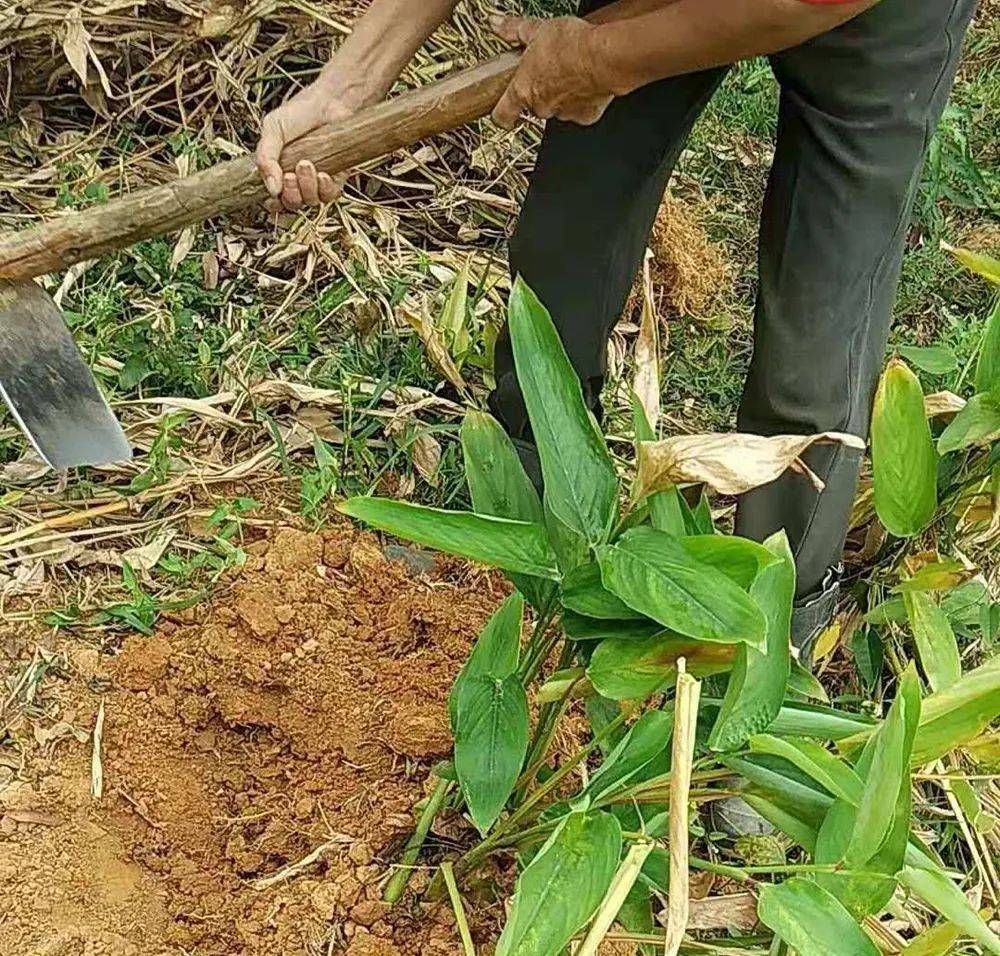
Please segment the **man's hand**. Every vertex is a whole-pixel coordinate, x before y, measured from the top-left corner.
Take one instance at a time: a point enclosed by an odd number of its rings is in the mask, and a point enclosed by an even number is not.
[[[589,126],[599,120],[615,95],[599,83],[591,67],[594,60],[591,45],[596,26],[576,17],[544,19],[495,16],[490,19],[493,30],[505,40],[524,47],[522,58],[514,77],[491,115],[497,124],[508,129],[515,126],[523,112],[529,112],[542,119],[556,118]]]
[[[302,205],[331,202],[338,197],[347,176],[339,176],[335,179],[326,173],[318,172],[312,162],[300,161],[293,172],[283,172],[279,159],[282,150],[286,144],[318,127],[352,115],[361,104],[354,105],[349,97],[338,96],[336,91],[328,81],[318,80],[264,117],[255,157],[257,167],[276,206],[279,204],[292,211]]]

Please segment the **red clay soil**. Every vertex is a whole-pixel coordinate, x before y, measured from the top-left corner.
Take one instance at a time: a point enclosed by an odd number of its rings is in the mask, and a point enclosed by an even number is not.
[[[238,956],[454,954],[461,951],[450,907],[407,900],[389,912],[380,900],[387,872],[412,824],[412,807],[424,794],[428,769],[449,750],[445,697],[476,633],[503,594],[497,579],[456,564],[440,565],[423,579],[383,555],[373,536],[347,529],[314,534],[285,530],[258,545],[237,579],[202,609],[161,625],[153,637],[130,636],[118,657],[72,647],[69,669],[43,686],[45,719],[13,729],[21,751],[0,741],[0,955],[7,956],[99,956],[181,954]],[[105,716],[101,750],[105,796],[91,797],[92,730],[102,700]],[[484,940],[495,926],[496,906],[483,906],[472,927]],[[265,880],[305,859],[306,865],[269,885]],[[452,821],[437,839],[461,833]]]

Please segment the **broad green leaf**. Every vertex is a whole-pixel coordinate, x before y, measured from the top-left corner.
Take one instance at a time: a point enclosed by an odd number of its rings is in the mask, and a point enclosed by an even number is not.
[[[615,470],[603,438],[584,402],[580,383],[547,310],[519,276],[511,292],[509,304],[509,325],[517,374],[537,446],[545,485],[546,504],[554,515],[593,546],[604,542],[610,530],[617,505],[618,487]]]
[[[989,601],[989,593],[982,581],[974,579],[961,584],[948,592],[942,600],[941,605],[951,623],[956,627],[969,627],[978,624],[980,607]],[[900,594],[884,601],[873,608],[865,615],[865,621],[874,625],[899,624],[907,621],[906,609]]]
[[[884,626],[888,624],[898,624],[906,622],[906,610],[901,596],[897,595],[880,602],[868,610],[864,617],[864,622],[878,626]]]
[[[960,365],[953,349],[945,345],[920,346],[902,345],[898,347],[899,353],[918,369],[933,375],[943,375],[957,370]]]
[[[955,635],[945,612],[927,592],[912,591],[904,594],[904,603],[922,667],[933,690],[942,690],[958,681],[961,676],[961,662]]]
[[[921,766],[940,757],[980,735],[1000,711],[1000,655],[996,655],[975,669],[966,673],[955,683],[943,690],[933,693],[924,700],[912,757],[912,765]]]
[[[685,519],[685,512],[690,513],[677,486],[673,485],[660,492],[650,495],[647,500],[651,525],[657,530],[677,536],[687,535],[689,529]]]
[[[680,538],[679,543],[692,557],[714,568],[727,576],[743,590],[748,590],[764,569],[785,559],[768,546],[743,537],[714,534],[698,534]]]
[[[669,894],[669,873],[670,867],[669,850],[654,848],[644,863],[640,878],[644,884],[664,894]]]
[[[937,456],[924,410],[922,389],[916,377],[902,361],[893,359],[880,379],[874,402],[871,427],[871,451],[873,471],[875,508],[880,520],[891,533],[900,537],[916,535],[931,520],[937,504],[936,488]]]
[[[595,648],[586,674],[597,692],[612,700],[637,700],[644,699],[675,678],[677,659],[685,657],[687,669],[696,676],[703,677],[726,670],[731,666],[737,646],[694,640],[667,631],[647,638],[610,638],[603,641]]]
[[[786,701],[768,730],[776,736],[792,735],[827,740],[841,740],[860,733],[870,733],[875,726],[875,722],[872,718],[831,707]]]
[[[455,733],[455,767],[470,814],[478,830],[485,835],[501,812],[514,787],[521,770],[528,746],[529,720],[527,699],[520,678],[513,674],[501,679],[488,676],[470,678],[462,683],[457,702],[457,719]]]
[[[710,566],[691,557],[675,538],[650,528],[640,527],[629,531],[602,551],[601,566],[604,585],[623,600],[627,605],[678,633],[705,641],[726,643],[745,642],[763,649],[766,633],[766,619],[757,604],[728,577]]]
[[[760,919],[801,956],[879,956],[879,951],[850,914],[837,899],[814,882],[802,877],[794,877],[779,884],[765,884],[760,887],[758,909]]]
[[[881,638],[875,628],[869,627],[859,627],[851,638],[851,647],[857,669],[861,675],[867,687],[873,687],[881,675],[884,656],[884,650]]]
[[[985,834],[993,832],[998,827],[998,818],[984,809],[980,796],[976,789],[968,779],[961,777],[955,777],[950,782],[951,790],[973,830],[980,833]]]
[[[628,606],[616,595],[606,589],[602,582],[600,565],[591,562],[578,566],[564,575],[561,590],[561,602],[564,607],[584,616],[605,620],[617,620],[642,619],[643,616]]]
[[[901,581],[893,590],[902,593],[913,591],[947,591],[953,589],[969,578],[971,572],[967,570],[964,564],[956,559],[946,558],[922,566],[917,572]]]
[[[843,860],[850,868],[859,868],[873,857],[889,833],[894,818],[896,803],[895,798],[904,784],[909,787],[909,751],[907,747],[907,700],[901,693],[895,699],[883,723],[873,737],[870,764],[865,773],[865,788],[859,803]]]
[[[763,797],[748,793],[743,798],[747,804],[779,831],[789,837],[792,841],[806,850],[810,854],[814,853],[818,831],[817,827],[787,811],[777,804]]]
[[[355,497],[338,506],[339,511],[389,533],[425,546],[458,555],[505,570],[554,579],[558,577],[557,563],[544,528],[537,524],[496,518],[467,512],[450,511],[404,502],[372,497]]]
[[[589,618],[571,611],[564,611],[562,618],[564,631],[569,638],[578,641],[603,640],[609,638],[634,639],[651,637],[662,632],[664,628],[658,623],[646,618],[640,619],[614,621]]]
[[[649,935],[653,933],[655,926],[650,888],[641,880],[637,880],[630,890],[616,917],[616,921],[629,933]],[[644,956],[657,956],[660,948],[650,944],[641,944],[637,950]]]
[[[615,730],[608,733],[607,729],[621,714],[620,706],[617,702],[596,694],[586,699],[586,711],[592,734],[598,741],[599,748],[604,757],[611,753],[625,737],[626,729],[620,726]]]
[[[707,493],[703,491],[694,509],[688,509],[682,495],[679,502],[684,506],[685,518],[689,535],[703,535],[714,534],[716,530],[714,519],[711,512],[710,504]]]
[[[994,389],[1000,387],[1000,299],[999,297],[988,319],[978,358],[975,380],[976,392],[981,393],[989,392]]]
[[[900,956],[947,956],[951,952],[960,935],[959,929],[952,923],[945,921],[929,928],[910,941],[901,951]]]
[[[835,799],[807,775],[783,758],[765,754],[757,754],[744,757],[721,757],[722,763],[747,780],[748,788],[745,795],[759,797],[781,808],[782,812],[794,818],[813,831],[817,831]]]
[[[969,903],[966,897],[945,874],[939,871],[908,865],[900,871],[899,881],[967,935],[981,943],[989,953],[1000,954],[1000,939],[990,929]]]
[[[833,796],[843,799],[856,806],[860,803],[865,785],[850,765],[815,743],[804,739],[781,738],[761,733],[750,738],[749,742],[751,753],[770,754],[783,758],[806,774]]]
[[[621,827],[611,814],[574,812],[565,818],[518,879],[508,920],[497,946],[496,956],[556,956],[562,952],[574,934],[590,920],[602,901],[617,868],[622,846]]]
[[[867,875],[817,874],[817,882],[834,895],[859,919],[880,910],[889,902],[896,887],[895,875],[902,865],[907,852],[911,811],[911,794],[908,764],[920,712],[920,685],[912,664],[901,679],[899,692],[883,725],[870,741],[857,765],[857,772],[865,781],[863,791],[840,795],[820,827],[814,856],[818,864],[843,864],[848,869],[865,869]],[[872,827],[880,824],[883,817],[886,821],[883,838],[876,844]],[[879,802],[879,807],[872,809],[871,801]]]
[[[829,696],[819,679],[808,669],[792,657],[787,688],[788,692],[793,693],[828,704],[830,703]]]
[[[942,247],[948,251],[966,268],[982,276],[994,284],[1000,284],[1000,261],[991,255],[952,245],[942,242]]]
[[[547,497],[543,504],[545,519],[545,527],[560,571],[564,575],[590,560],[590,550],[585,538],[563,523],[550,509]]]
[[[677,485],[670,485],[659,492],[648,496],[647,501],[651,525],[656,529],[679,537],[689,533],[684,514],[688,510]],[[656,435],[636,394],[631,392],[631,402],[636,443],[655,440]]]
[[[471,679],[483,677],[502,679],[516,672],[520,651],[520,641],[524,602],[520,594],[515,593],[509,597],[491,617],[480,633],[466,662],[455,681],[449,696],[449,711],[453,732],[456,728],[458,701],[463,684]]]
[[[1000,386],[994,386],[990,391],[974,395],[948,425],[938,439],[938,450],[940,454],[945,454],[973,446],[983,446],[1000,439]]]
[[[491,415],[473,409],[465,415],[461,429],[461,437],[467,480],[474,508],[478,513],[539,524],[545,524],[541,501],[535,488],[525,471],[514,445],[504,429]]]
[[[466,414],[461,429],[461,440],[467,480],[473,508],[478,514],[544,525],[544,513],[537,491],[525,471],[513,443],[501,425],[492,416],[474,409]],[[535,608],[544,607],[553,592],[553,586],[549,581],[512,573],[511,579],[517,588],[522,591]]]
[[[785,533],[781,531],[767,540],[763,549],[777,560],[755,575],[750,586],[750,595],[764,613],[767,626],[766,647],[764,653],[746,644],[739,645],[733,670],[730,676],[724,700],[709,738],[709,746],[716,751],[732,750],[742,745],[750,735],[763,730],[777,717],[784,699],[790,671],[789,631],[795,588],[795,564]]]
[[[583,795],[595,801],[612,794],[627,784],[638,782],[668,772],[670,760],[670,741],[673,725],[673,715],[657,709],[643,714],[628,732],[626,736],[606,758],[591,777]]]

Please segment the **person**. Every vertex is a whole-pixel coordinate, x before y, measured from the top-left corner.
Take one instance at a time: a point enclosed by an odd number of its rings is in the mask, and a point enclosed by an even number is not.
[[[637,272],[663,191],[693,125],[734,61],[766,54],[781,89],[776,147],[761,214],[753,355],[738,415],[738,429],[763,435],[842,431],[866,436],[875,386],[882,367],[911,210],[924,155],[952,85],[974,0],[582,0],[579,18],[495,17],[493,30],[525,52],[492,117],[507,128],[527,112],[548,121],[510,251],[511,270],[522,275],[550,311],[596,415],[605,372],[606,344]],[[304,163],[284,172],[278,160],[285,142],[383,98],[415,51],[456,6],[454,0],[375,0],[314,82],[264,118],[256,157],[270,194],[288,208],[334,200],[342,183]],[[797,587],[791,639],[804,658],[837,607],[837,575],[862,453],[840,446],[818,446],[807,453],[806,462],[825,484],[823,492],[792,472],[740,498],[735,532],[759,540],[784,527],[796,557]],[[530,467],[534,454],[526,412],[515,375],[509,338],[502,334],[496,350],[496,387],[489,402]]]

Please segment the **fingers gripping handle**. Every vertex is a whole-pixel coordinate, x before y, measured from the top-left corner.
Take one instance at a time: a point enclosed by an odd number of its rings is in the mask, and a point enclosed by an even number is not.
[[[22,279],[47,273],[219,215],[262,202],[268,196],[250,155],[216,165],[198,174],[122,197],[106,204],[52,220],[33,228],[0,237],[0,279]],[[282,153],[282,167],[291,170],[301,160],[311,160],[318,170],[335,174],[433,135],[450,130],[490,113],[514,73],[519,55],[510,53],[361,111],[346,121],[318,129],[288,145]]]

